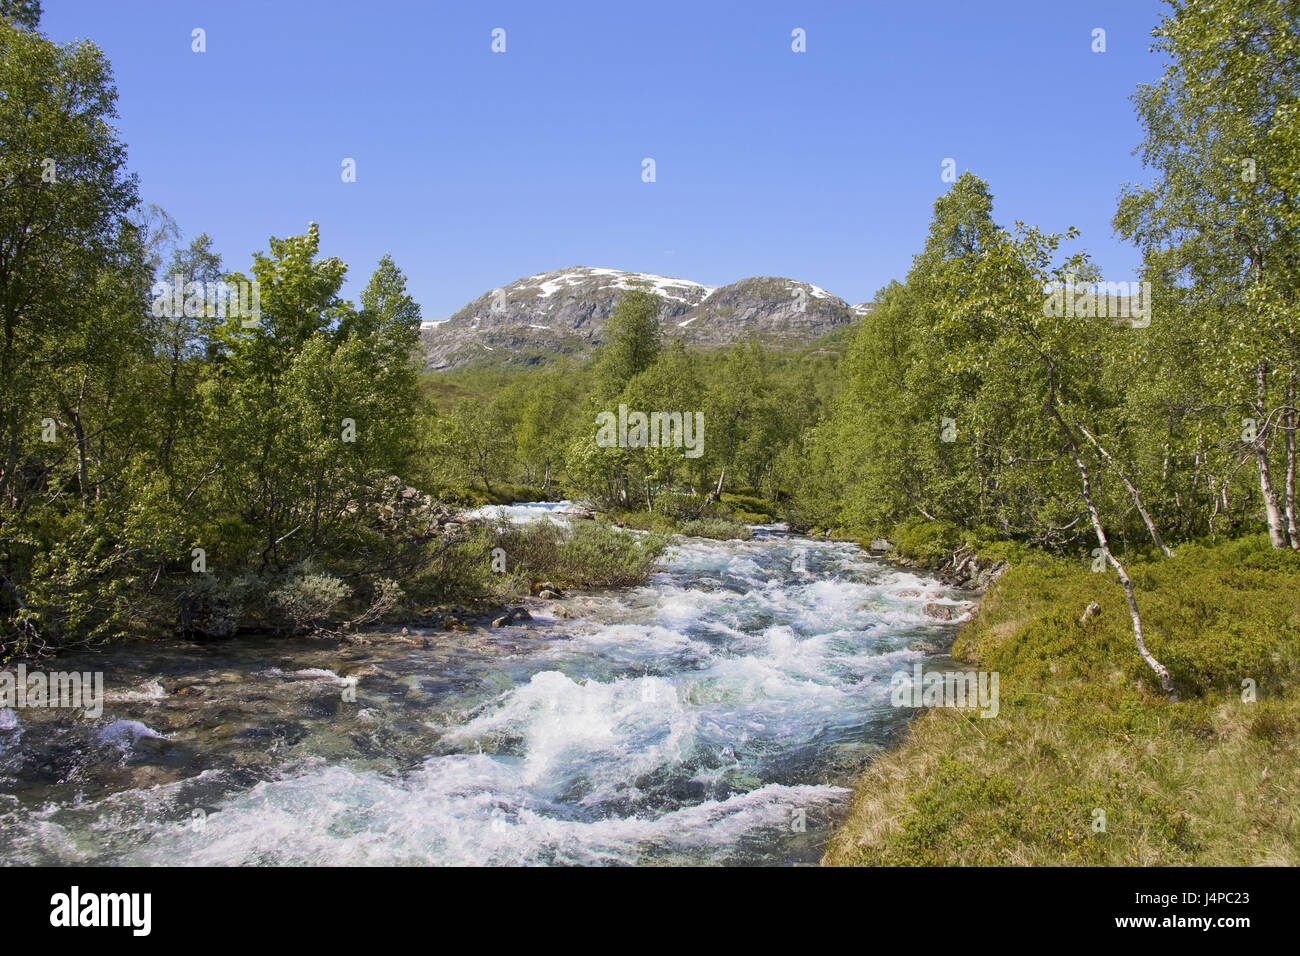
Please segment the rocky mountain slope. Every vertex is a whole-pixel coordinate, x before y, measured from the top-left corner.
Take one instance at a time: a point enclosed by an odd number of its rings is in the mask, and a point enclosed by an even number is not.
[[[489,290],[443,322],[427,323],[420,336],[431,369],[446,369],[473,362],[500,364],[534,364],[562,355],[584,356],[601,343],[604,324],[624,290],[640,287],[659,295],[665,304],[660,317],[666,341],[677,337],[692,345],[719,346],[755,336],[771,344],[797,347],[854,321],[862,312],[817,286],[781,277],[750,277],[722,287],[709,287],[684,279],[581,266],[521,278],[500,289]]]

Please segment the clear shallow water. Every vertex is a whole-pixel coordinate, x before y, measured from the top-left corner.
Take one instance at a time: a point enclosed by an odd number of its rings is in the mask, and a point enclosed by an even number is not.
[[[534,864],[813,863],[843,811],[855,772],[902,730],[913,711],[889,706],[890,676],[948,648],[956,626],[923,618],[921,604],[956,595],[942,586],[874,560],[852,545],[789,537],[768,526],[747,543],[681,539],[647,587],[529,604],[535,619],[524,626],[463,632],[378,632],[363,646],[315,640],[240,639],[212,645],[124,645],[60,660],[49,669],[103,670],[108,701],[98,720],[34,708],[0,713],[0,863]],[[549,504],[510,513],[524,521]]]

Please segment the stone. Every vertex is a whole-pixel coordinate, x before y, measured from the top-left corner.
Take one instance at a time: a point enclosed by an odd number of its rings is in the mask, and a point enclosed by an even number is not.
[[[971,610],[972,604],[960,604],[956,605],[933,603],[927,603],[922,608],[922,613],[930,618],[943,621],[952,621],[966,614]]]

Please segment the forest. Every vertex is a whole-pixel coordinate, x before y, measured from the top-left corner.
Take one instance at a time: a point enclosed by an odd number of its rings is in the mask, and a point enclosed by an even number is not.
[[[1143,249],[1144,272],[1123,301],[1077,246],[1077,232],[997,222],[991,185],[967,171],[936,199],[928,237],[906,277],[883,288],[860,323],[801,350],[777,350],[754,341],[712,351],[689,349],[660,327],[654,294],[633,290],[619,302],[596,356],[510,371],[488,367],[426,374],[417,349],[421,313],[393,259],[381,258],[355,304],[339,296],[349,266],[323,253],[319,228],[269,242],[242,270],[224,263],[204,233],[186,242],[167,212],[143,202],[113,127],[115,94],[109,62],[90,42],[59,47],[38,33],[39,4],[8,2],[0,25],[3,210],[0,214],[0,645],[7,656],[133,633],[293,625],[302,602],[353,603],[368,620],[418,602],[484,590],[447,570],[475,565],[465,548],[382,516],[407,489],[451,507],[522,498],[579,497],[624,524],[671,533],[683,525],[725,537],[756,517],[835,536],[1017,543],[1124,572],[1129,555],[1171,555],[1182,542],[1211,542],[1264,532],[1274,549],[1300,549],[1296,515],[1300,147],[1293,15],[1288,3],[1251,4],[1247,35],[1196,6],[1181,7],[1155,33],[1170,63],[1160,81],[1133,94],[1146,134],[1140,152],[1154,179],[1117,197],[1114,228]],[[698,412],[707,428],[702,448],[610,447],[594,440],[599,417],[620,407]],[[1142,644],[1139,608],[1126,583],[1138,645]],[[1169,676],[1148,660],[1170,694]]]

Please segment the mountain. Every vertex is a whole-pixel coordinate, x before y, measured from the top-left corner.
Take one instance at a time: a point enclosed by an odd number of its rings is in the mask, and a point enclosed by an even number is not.
[[[470,363],[537,364],[562,355],[585,356],[602,343],[601,331],[624,290],[642,287],[660,296],[664,303],[660,318],[665,340],[679,338],[692,345],[720,346],[755,336],[769,344],[792,347],[806,344],[859,318],[859,313],[844,301],[809,283],[778,277],[750,277],[722,287],[711,287],[687,280],[619,270],[579,266],[522,278],[477,297],[445,321],[425,323],[420,336],[429,369],[442,370]]]

